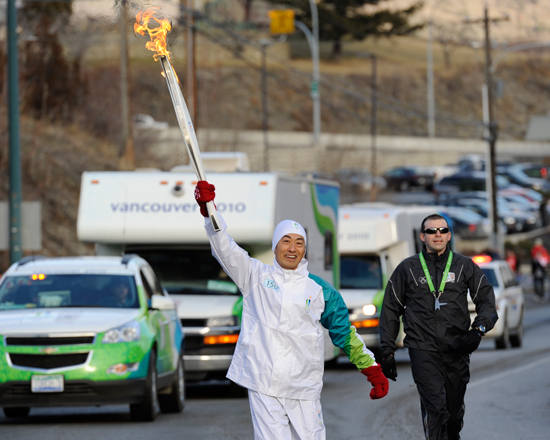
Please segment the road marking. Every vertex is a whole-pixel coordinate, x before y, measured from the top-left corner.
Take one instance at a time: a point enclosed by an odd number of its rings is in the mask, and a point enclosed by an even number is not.
[[[483,385],[490,382],[518,373],[524,372],[527,370],[543,364],[549,362],[550,362],[550,357],[546,357],[530,364],[522,365],[522,366],[490,377],[472,382],[468,385],[468,389],[479,385]]]

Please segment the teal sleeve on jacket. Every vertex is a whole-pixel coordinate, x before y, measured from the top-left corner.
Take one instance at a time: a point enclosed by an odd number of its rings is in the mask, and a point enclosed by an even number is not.
[[[309,274],[310,278],[322,287],[325,303],[325,309],[321,317],[320,322],[328,331],[333,344],[337,347],[341,348],[346,355],[355,366],[360,370],[372,366],[375,362],[374,358],[366,347],[362,339],[357,336],[355,327],[350,324],[348,309],[341,295],[330,283],[315,275]]]

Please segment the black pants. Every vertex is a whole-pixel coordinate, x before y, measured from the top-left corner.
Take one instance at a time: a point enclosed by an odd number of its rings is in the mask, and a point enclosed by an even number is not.
[[[463,420],[465,411],[464,400],[467,385],[470,378],[469,366],[470,356],[456,351],[442,353],[409,348],[409,352],[411,363],[412,374],[420,396],[422,417],[426,440],[460,440],[460,432],[463,426]]]
[[[543,277],[534,277],[534,293],[541,298],[544,298],[545,294],[544,288],[545,286],[545,278]]]

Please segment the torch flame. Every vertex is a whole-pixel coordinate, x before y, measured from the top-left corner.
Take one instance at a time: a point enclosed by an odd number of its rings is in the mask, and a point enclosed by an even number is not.
[[[151,40],[146,43],[146,49],[156,52],[153,59],[157,60],[164,55],[170,61],[170,53],[167,49],[167,33],[171,31],[171,25],[168,19],[162,18],[162,19],[155,16],[159,11],[159,7],[152,7],[144,11],[140,11],[136,17],[136,22],[134,25],[134,30],[136,34],[138,33],[141,35],[146,36],[146,31],[149,35]]]

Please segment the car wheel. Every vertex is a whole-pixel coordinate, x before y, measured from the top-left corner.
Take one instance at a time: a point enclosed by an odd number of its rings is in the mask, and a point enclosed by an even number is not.
[[[2,409],[4,413],[6,417],[7,418],[23,418],[28,416],[30,412],[30,407],[6,407]]]
[[[509,339],[510,343],[513,348],[518,348],[522,346],[524,330],[523,327],[523,319],[524,313],[522,308],[520,323],[519,321],[519,323],[515,334],[511,335]]]
[[[404,181],[399,184],[399,191],[404,192],[408,191],[410,187],[409,183],[405,181]]]
[[[143,399],[141,403],[130,405],[130,414],[133,421],[154,421],[158,413],[159,409],[157,390],[156,358],[156,353],[152,350],[150,354],[148,374],[147,376]]]
[[[159,394],[158,398],[161,412],[166,413],[179,413],[183,411],[185,403],[185,377],[183,359],[181,355],[180,357],[171,386],[169,394]]]
[[[504,327],[503,332],[501,336],[495,339],[495,345],[496,349],[507,349],[508,347],[509,335],[509,330],[508,326],[507,317],[505,313],[503,320],[504,318]]]

